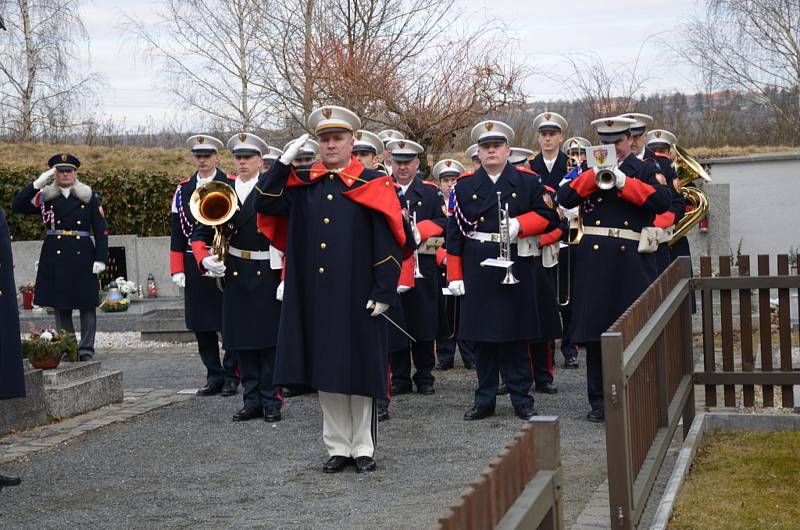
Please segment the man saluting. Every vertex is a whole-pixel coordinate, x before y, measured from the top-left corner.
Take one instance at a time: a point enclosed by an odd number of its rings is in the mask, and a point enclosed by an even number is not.
[[[360,119],[352,112],[341,107],[327,106],[310,113],[307,127],[319,137],[321,162],[292,168],[292,163],[308,135],[292,143],[268,173],[262,174],[257,185],[256,209],[263,214],[260,225],[275,246],[285,251],[285,285],[275,368],[275,382],[284,385],[306,384],[318,389],[323,415],[323,438],[329,457],[322,470],[327,473],[339,472],[354,461],[358,472],[369,472],[376,468],[374,457],[376,428],[375,399],[386,395],[387,351],[387,322],[380,316],[395,300],[402,259],[401,247],[407,241],[400,204],[390,177],[366,168],[351,154],[354,142],[353,133],[360,128]]]

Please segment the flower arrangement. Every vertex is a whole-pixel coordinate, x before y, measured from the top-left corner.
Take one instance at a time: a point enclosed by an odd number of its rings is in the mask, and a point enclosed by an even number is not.
[[[57,367],[62,358],[70,362],[77,362],[77,341],[74,333],[63,330],[45,329],[39,331],[31,330],[27,337],[23,339],[21,344],[23,354],[35,368],[44,369],[51,369]]]
[[[127,311],[130,303],[130,295],[136,293],[138,289],[135,283],[127,280],[123,277],[119,277],[110,284],[102,302],[100,309],[106,312],[120,312]]]
[[[115,281],[117,288],[122,295],[127,298],[129,295],[137,293],[138,289],[137,285],[134,282],[126,280],[124,277],[118,277]]]

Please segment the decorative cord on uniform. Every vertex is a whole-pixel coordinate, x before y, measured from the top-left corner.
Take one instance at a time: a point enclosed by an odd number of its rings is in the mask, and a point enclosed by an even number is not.
[[[45,206],[45,202],[41,196],[40,199],[40,205],[39,203],[43,223],[46,227],[49,221],[51,229],[55,230],[55,213],[51,210],[47,210]],[[40,196],[42,193],[40,191]]]
[[[470,221],[464,217],[461,211],[457,197],[455,193],[455,188],[451,192],[453,197],[454,213],[458,227],[463,236],[468,237],[475,233],[478,223],[477,221]],[[465,226],[469,228],[469,230],[465,229]]]
[[[185,214],[182,201],[181,185],[179,184],[176,189],[175,196],[176,206],[179,216],[181,231],[187,239],[191,236],[192,232],[192,225],[186,217]]]

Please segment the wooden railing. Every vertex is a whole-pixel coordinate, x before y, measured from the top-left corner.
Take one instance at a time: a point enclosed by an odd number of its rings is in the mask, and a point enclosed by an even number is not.
[[[465,491],[433,528],[444,530],[483,530],[496,528],[509,529],[536,529],[549,530],[564,529],[560,462],[559,426],[557,417],[534,417],[513,438],[500,453]]]

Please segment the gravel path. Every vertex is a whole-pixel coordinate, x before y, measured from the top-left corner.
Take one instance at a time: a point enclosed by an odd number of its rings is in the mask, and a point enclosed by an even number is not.
[[[315,395],[288,399],[281,423],[269,424],[257,421],[234,425],[229,416],[239,407],[241,398],[197,398],[87,434],[62,446],[8,466],[6,471],[24,476],[23,486],[0,492],[0,528],[80,528],[101,525],[113,528],[193,527],[248,528],[427,528],[480,472],[520,426],[506,397],[498,398],[498,417],[478,422],[464,422],[461,417],[470,404],[474,373],[459,368],[438,375],[436,396],[401,395],[392,406],[392,419],[380,425],[377,473],[363,476],[350,472],[329,476],[318,471],[325,456],[321,440],[321,416]],[[604,426],[586,423],[584,369],[558,372],[555,378],[561,393],[555,396],[536,396],[539,413],[560,415],[567,523],[571,525],[594,490],[605,478]],[[106,368],[123,369],[126,388],[143,387],[183,388],[200,386],[204,372],[191,346],[181,345],[136,352],[109,350],[99,356]]]

